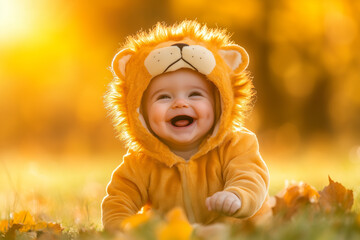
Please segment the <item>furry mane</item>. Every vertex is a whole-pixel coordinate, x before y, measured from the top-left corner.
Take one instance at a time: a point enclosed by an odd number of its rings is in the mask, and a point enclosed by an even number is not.
[[[169,26],[159,23],[152,29],[147,32],[143,31],[127,38],[126,42],[121,49],[129,49],[135,53],[144,47],[154,47],[162,42],[171,41],[179,41],[186,37],[199,41],[208,43],[213,46],[220,48],[234,43],[230,39],[230,35],[226,30],[217,28],[213,29],[200,24],[195,21],[183,21],[183,22]],[[114,126],[117,131],[118,137],[124,141],[127,147],[135,150],[141,148],[136,139],[136,135],[129,125],[128,112],[126,102],[127,92],[125,80],[117,76],[113,70],[114,79],[110,84],[104,100],[108,111],[113,120]],[[232,129],[237,130],[243,126],[244,121],[252,109],[255,98],[255,90],[249,72],[245,72],[236,74],[232,73],[230,76],[231,80],[234,101],[231,113],[231,118],[226,120],[231,122]]]
[[[134,36],[129,36],[124,46],[122,47],[136,51],[144,46],[152,46],[164,41],[173,40],[181,40],[185,35],[193,39],[208,42],[217,47],[225,46],[226,45],[234,43],[229,40],[230,36],[226,30],[217,28],[209,28],[205,25],[202,25],[195,21],[186,20],[180,23],[175,24],[171,26],[168,26],[164,23],[157,23],[154,28],[146,32],[144,31],[140,32]]]

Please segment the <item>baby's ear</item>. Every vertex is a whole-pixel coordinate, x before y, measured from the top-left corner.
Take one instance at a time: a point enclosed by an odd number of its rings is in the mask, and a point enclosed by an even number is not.
[[[223,46],[219,52],[220,56],[222,57],[228,66],[232,69],[234,73],[240,73],[246,69],[249,63],[249,57],[245,49],[235,44],[231,44],[233,45],[228,45],[224,47]]]
[[[112,62],[112,66],[111,66],[116,75],[120,78],[124,78],[125,77],[125,73],[126,65],[132,56],[133,55],[133,51],[130,51],[132,50],[126,48],[117,53],[114,58]]]

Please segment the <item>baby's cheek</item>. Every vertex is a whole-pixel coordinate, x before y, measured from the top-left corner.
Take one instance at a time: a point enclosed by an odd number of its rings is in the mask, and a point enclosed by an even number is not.
[[[159,104],[154,104],[149,110],[149,121],[158,122],[164,121],[165,119],[165,111],[164,107]]]
[[[149,117],[148,121],[152,129],[155,133],[160,130],[159,128],[163,127],[163,126],[166,122],[166,110],[163,108],[165,107],[159,106],[158,105],[149,109]]]
[[[204,116],[210,124],[213,124],[214,118],[214,114],[215,116],[214,110],[212,106],[208,104],[205,104],[204,108],[203,106],[203,114]]]

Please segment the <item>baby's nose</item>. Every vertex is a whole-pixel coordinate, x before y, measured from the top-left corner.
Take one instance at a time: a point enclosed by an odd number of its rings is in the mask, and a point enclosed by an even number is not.
[[[184,100],[186,99],[180,98],[178,99],[176,99],[172,107],[175,108],[186,108],[188,107],[188,103]]]

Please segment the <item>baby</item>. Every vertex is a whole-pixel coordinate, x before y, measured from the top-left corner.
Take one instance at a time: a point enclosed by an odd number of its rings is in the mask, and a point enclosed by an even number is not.
[[[173,72],[162,74],[154,78],[151,82],[143,97],[145,118],[147,125],[156,136],[169,147],[172,152],[188,161],[198,150],[201,143],[212,130],[214,123],[214,100],[215,89],[213,85],[202,75],[192,70],[182,69]],[[214,210],[231,216],[241,205],[241,201],[234,193],[226,191],[221,191],[206,199],[206,205],[209,211]]]
[[[160,214],[164,214],[175,207],[182,207],[191,223],[209,224],[214,222],[233,221],[250,217],[261,211],[268,193],[269,174],[267,168],[260,155],[256,136],[248,130],[242,127],[242,122],[251,102],[253,95],[251,80],[243,72],[248,64],[248,56],[244,49],[230,42],[224,31],[210,29],[193,21],[186,21],[170,27],[159,24],[150,33],[141,33],[133,38],[129,38],[126,46],[115,56],[112,66],[115,77],[106,98],[118,131],[127,144],[128,151],[119,167],[114,171],[102,204],[102,216],[104,228],[108,230],[121,229],[121,222],[126,218],[138,212],[147,203]]]

